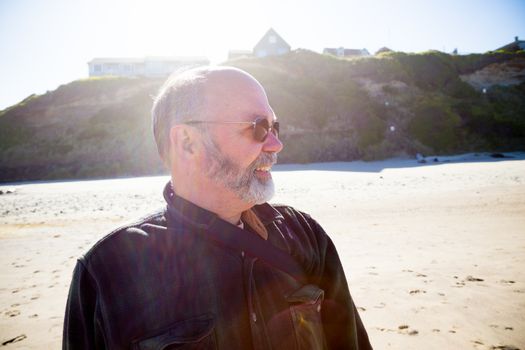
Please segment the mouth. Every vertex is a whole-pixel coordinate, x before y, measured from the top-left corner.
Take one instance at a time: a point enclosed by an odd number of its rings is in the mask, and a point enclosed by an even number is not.
[[[262,166],[257,168],[256,167],[255,171],[265,172],[269,172],[271,170],[271,166]]]
[[[257,167],[254,171],[254,175],[261,181],[265,181],[263,182],[269,181],[272,177],[270,170],[271,170],[271,165],[267,166],[261,166]]]

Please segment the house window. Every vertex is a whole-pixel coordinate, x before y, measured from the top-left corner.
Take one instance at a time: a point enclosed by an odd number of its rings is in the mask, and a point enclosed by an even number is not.
[[[269,43],[271,44],[275,44],[276,42],[276,36],[274,35],[270,35],[268,39]]]
[[[94,72],[101,72],[102,68],[101,70],[101,65],[99,64],[95,64],[94,67]]]

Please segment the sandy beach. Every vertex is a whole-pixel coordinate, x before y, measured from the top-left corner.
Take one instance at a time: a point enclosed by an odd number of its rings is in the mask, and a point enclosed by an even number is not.
[[[328,163],[301,165],[278,165],[273,171],[277,192],[273,202],[290,204],[311,214],[325,229],[335,242],[346,272],[351,291],[375,349],[525,349],[525,153],[511,153],[511,158],[495,159],[485,155],[467,155],[444,157],[421,164],[412,159],[395,159],[373,162]],[[140,178],[0,185],[0,344],[7,349],[57,349],[61,347],[63,314],[72,271],[77,257],[113,228],[164,205],[161,192],[168,176]]]

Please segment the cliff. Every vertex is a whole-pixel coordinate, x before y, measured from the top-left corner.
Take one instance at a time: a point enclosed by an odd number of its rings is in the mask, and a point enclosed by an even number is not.
[[[411,155],[417,152],[437,154],[454,152],[524,150],[525,141],[525,53],[491,53],[480,55],[452,56],[438,52],[411,54],[391,52],[368,58],[344,59],[299,50],[283,56],[235,60],[225,63],[247,70],[265,86],[271,103],[282,124],[281,132],[285,147],[280,158],[280,162],[304,162],[383,158],[398,155]],[[18,104],[0,112],[0,181],[148,175],[164,172],[152,138],[149,113],[152,99],[163,80],[140,78],[99,78],[75,81],[40,96],[33,95]]]

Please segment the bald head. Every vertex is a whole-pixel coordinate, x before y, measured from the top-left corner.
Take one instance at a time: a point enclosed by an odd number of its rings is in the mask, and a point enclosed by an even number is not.
[[[160,156],[166,163],[169,152],[169,133],[172,126],[187,120],[213,120],[219,118],[223,111],[235,111],[237,102],[234,96],[241,91],[245,93],[261,94],[267,104],[267,100],[264,90],[257,80],[246,72],[236,68],[216,66],[217,67],[200,67],[173,74],[163,85],[154,101],[152,112],[153,131]],[[238,108],[242,107],[240,103]]]

